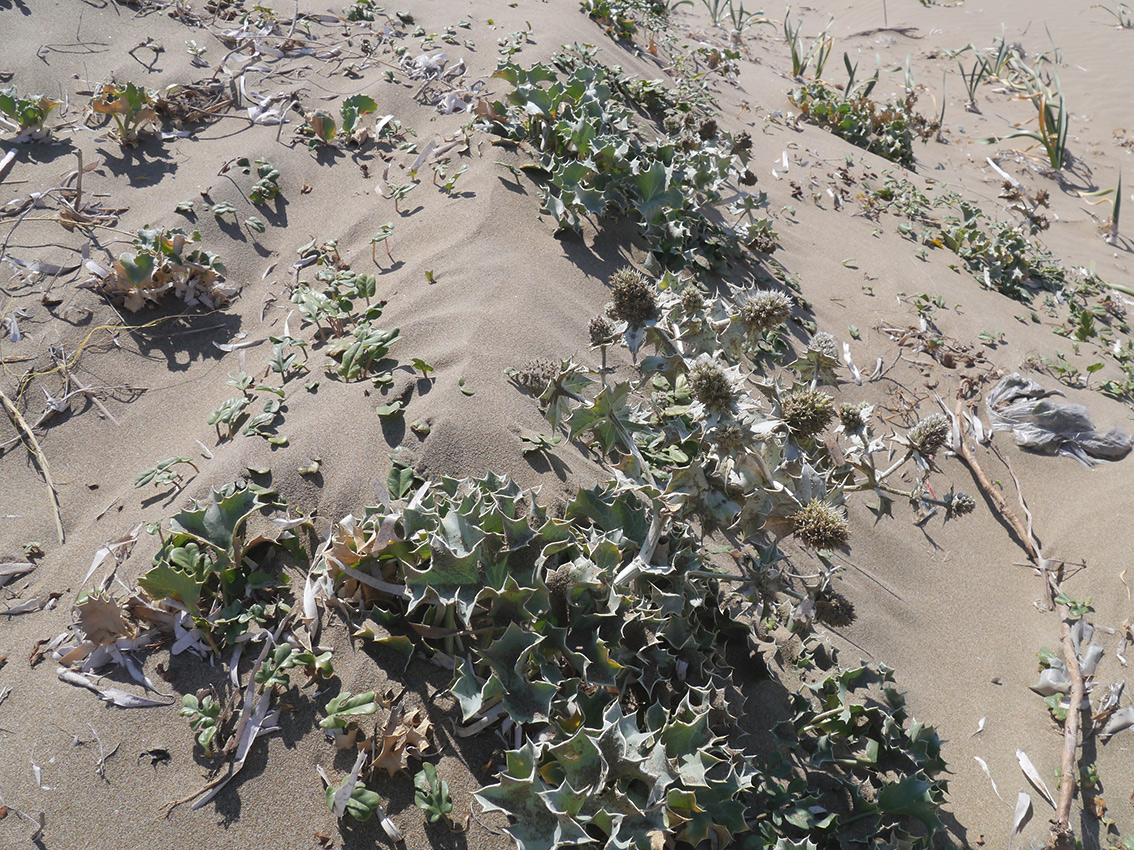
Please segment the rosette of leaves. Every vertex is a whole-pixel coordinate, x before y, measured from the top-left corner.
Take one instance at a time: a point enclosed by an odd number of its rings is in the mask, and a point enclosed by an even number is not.
[[[123,84],[109,83],[102,86],[90,102],[92,113],[109,115],[115,122],[118,141],[126,147],[137,143],[140,134],[147,125],[153,125],[157,117],[156,104],[152,93],[144,87],[129,83]]]
[[[134,241],[134,249],[118,256],[111,269],[98,284],[98,290],[135,313],[148,304],[157,304],[171,293],[190,305],[201,304],[210,309],[216,309],[226,304],[238,291],[235,286],[225,283],[223,276],[225,267],[216,254],[199,247],[200,233],[188,234],[180,228],[166,229],[147,228],[138,231]]]
[[[202,696],[186,693],[183,697],[182,707],[179,711],[179,715],[188,718],[192,730],[197,733],[196,739],[208,756],[215,752],[214,742],[218,727],[221,709],[221,705],[209,694]]]
[[[216,639],[228,644],[255,625],[274,622],[284,612],[279,606],[279,589],[287,582],[264,571],[271,552],[277,546],[299,554],[297,542],[291,532],[285,532],[275,539],[257,538],[250,547],[246,538],[246,522],[251,515],[272,505],[269,492],[254,489],[242,481],[212,490],[203,502],[195,501],[170,519],[152,567],[138,579],[139,586],[155,601],[170,599],[185,607],[196,625],[218,650]]]
[[[50,132],[44,125],[51,112],[62,103],[45,96],[35,95],[21,98],[13,88],[6,90],[0,90],[0,124],[16,134],[10,141],[17,143],[30,140],[40,140],[46,138]]]

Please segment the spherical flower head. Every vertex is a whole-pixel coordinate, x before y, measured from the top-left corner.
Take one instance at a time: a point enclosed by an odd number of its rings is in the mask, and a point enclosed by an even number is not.
[[[973,512],[976,506],[975,500],[966,494],[962,493],[957,493],[953,495],[947,509],[949,514],[956,517],[968,515]]]
[[[709,140],[715,137],[718,132],[718,125],[715,119],[711,118],[706,118],[700,125],[698,129],[698,134],[701,140]]]
[[[844,403],[839,406],[838,411],[840,422],[845,432],[850,433],[858,433],[866,427],[868,420],[871,406],[865,403],[855,405]]]
[[[782,417],[792,435],[797,439],[809,439],[815,437],[826,428],[834,416],[834,407],[832,397],[825,393],[817,390],[804,389],[787,394],[782,400]]]
[[[683,311],[687,314],[693,314],[701,311],[705,305],[705,300],[704,295],[697,286],[691,283],[682,290],[680,298],[680,303]]]
[[[815,549],[836,549],[844,547],[849,542],[849,528],[847,519],[841,510],[819,499],[813,499],[807,505],[791,517],[794,536],[805,546]]]
[[[547,359],[536,359],[531,361],[522,369],[509,373],[515,382],[523,389],[533,395],[538,397],[546,390],[551,381],[555,379],[559,372],[559,365]]]
[[[783,324],[791,315],[791,299],[784,293],[773,290],[758,290],[742,294],[738,307],[738,318],[751,332],[760,332],[770,330]]]
[[[837,345],[834,336],[827,332],[821,331],[814,334],[808,344],[808,348],[813,351],[817,352],[826,357],[833,359],[838,359]]]
[[[942,414],[935,413],[919,421],[907,434],[909,446],[923,456],[928,457],[933,455],[944,446],[949,435],[951,427],[949,419]]]
[[[751,153],[753,145],[752,137],[749,132],[745,131],[734,137],[732,153],[739,156],[744,156]]]
[[[691,393],[696,401],[700,403],[711,413],[719,413],[729,409],[737,400],[738,393],[724,367],[715,359],[706,355],[701,355],[689,371],[687,378]]]
[[[602,316],[595,316],[590,322],[588,328],[590,342],[593,347],[599,347],[611,343],[615,337],[614,327],[608,319]]]
[[[684,117],[677,115],[667,115],[663,122],[663,128],[668,135],[675,136],[679,135],[684,129]]]
[[[640,273],[629,267],[625,267],[613,275],[610,282],[614,301],[608,310],[615,318],[627,322],[630,326],[641,325],[657,318],[656,288]]]

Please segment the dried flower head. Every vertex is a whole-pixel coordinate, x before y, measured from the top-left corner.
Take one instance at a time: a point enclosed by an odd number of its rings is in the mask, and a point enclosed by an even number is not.
[[[836,341],[832,334],[824,331],[821,331],[814,334],[808,344],[808,348],[825,356],[834,359],[838,360],[838,354]]]
[[[720,422],[717,427],[710,429],[708,435],[710,439],[716,446],[721,455],[735,455],[744,450],[750,442],[751,435],[749,430],[730,417],[727,421]]]
[[[744,131],[733,138],[733,147],[732,151],[733,155],[744,157],[746,155],[751,153],[753,145],[751,133]]]
[[[625,267],[613,275],[610,281],[613,298],[612,304],[607,311],[616,318],[626,322],[632,326],[642,324],[657,318],[656,288],[642,274],[630,267]]]
[[[712,118],[706,118],[700,125],[698,129],[698,134],[701,140],[710,140],[716,136],[719,128],[716,120]]]
[[[693,397],[711,412],[720,412],[731,407],[737,398],[737,392],[724,367],[716,359],[702,355],[688,372],[688,383]]]
[[[975,500],[966,494],[962,493],[957,493],[952,496],[947,507],[947,511],[948,515],[958,517],[967,515],[973,512],[976,506]]]
[[[765,231],[759,231],[748,241],[748,247],[757,252],[770,255],[774,253],[779,246],[774,235]]]
[[[847,518],[840,509],[818,499],[813,499],[807,505],[791,517],[794,536],[805,546],[816,549],[836,549],[845,546],[849,540],[849,528]]]
[[[926,457],[931,456],[944,446],[950,432],[950,420],[942,414],[934,413],[920,421],[907,433],[907,439],[911,448]]]
[[[856,617],[854,606],[845,596],[838,592],[827,588],[815,599],[815,616],[818,621],[837,628],[846,627],[852,624]]]
[[[791,299],[784,293],[773,290],[757,290],[744,293],[740,296],[737,315],[742,323],[752,332],[761,332],[775,328],[783,324],[791,315]]]
[[[857,405],[844,403],[839,406],[838,415],[842,426],[846,432],[851,433],[861,431],[866,426],[872,406],[864,402]]]
[[[825,429],[834,416],[834,407],[832,397],[825,393],[817,390],[804,389],[795,391],[786,395],[782,400],[782,417],[792,435],[797,439],[809,439],[815,437]]]
[[[663,128],[667,135],[676,136],[680,134],[684,129],[684,120],[683,116],[672,114],[666,116],[663,121]]]
[[[559,365],[547,359],[533,359],[524,368],[517,370],[512,370],[509,374],[518,386],[536,397],[540,396],[559,372]]]
[[[749,169],[747,167],[741,174],[739,178],[740,185],[750,186],[755,185],[758,181],[756,174]]]
[[[702,310],[705,305],[705,300],[704,295],[696,285],[690,283],[682,290],[680,303],[683,311],[688,314],[696,313]]]
[[[615,339],[615,332],[614,327],[608,319],[600,315],[593,318],[590,322],[588,328],[590,341],[592,346],[597,347],[609,344]]]

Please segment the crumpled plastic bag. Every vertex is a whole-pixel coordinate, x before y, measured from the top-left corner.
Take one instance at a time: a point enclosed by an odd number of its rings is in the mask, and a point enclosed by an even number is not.
[[[1037,383],[1014,372],[1001,380],[986,396],[986,408],[994,430],[1011,430],[1019,447],[1046,454],[1060,454],[1072,457],[1089,467],[1100,461],[1118,461],[1127,456],[1134,446],[1130,436],[1118,429],[1103,432],[1096,429],[1087,409],[1082,405],[1053,400],[1050,396],[1063,394],[1058,391],[1048,391]]]

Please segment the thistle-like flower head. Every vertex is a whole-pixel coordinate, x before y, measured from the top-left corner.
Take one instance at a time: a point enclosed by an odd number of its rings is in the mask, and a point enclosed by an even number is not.
[[[730,409],[737,401],[740,393],[736,385],[738,376],[731,373],[737,370],[725,366],[715,358],[703,353],[695,361],[687,376],[690,391],[696,401],[705,407],[710,414],[719,414]]]
[[[820,331],[813,335],[808,344],[808,348],[825,356],[837,360],[838,354],[836,341],[833,335],[824,331]]]
[[[836,549],[845,546],[849,540],[849,528],[847,518],[841,510],[819,499],[813,499],[808,504],[791,517],[794,536],[805,546],[815,549]]]
[[[935,413],[919,421],[907,434],[909,446],[923,456],[928,457],[932,456],[944,446],[949,436],[951,427],[949,419],[942,414]]]
[[[613,275],[610,281],[613,300],[607,311],[613,317],[626,322],[632,326],[644,324],[657,318],[657,288],[639,272],[629,267],[625,267]]]
[[[751,332],[756,333],[773,329],[783,324],[791,315],[791,300],[787,294],[773,290],[756,290],[742,293],[739,299],[737,317]]]
[[[611,343],[615,338],[615,329],[611,322],[605,317],[600,315],[593,318],[590,322],[588,328],[590,342],[593,347],[599,347]]]
[[[793,437],[799,440],[814,438],[827,427],[834,415],[834,407],[832,397],[820,390],[802,389],[790,393],[784,396],[781,403],[782,417]]]

